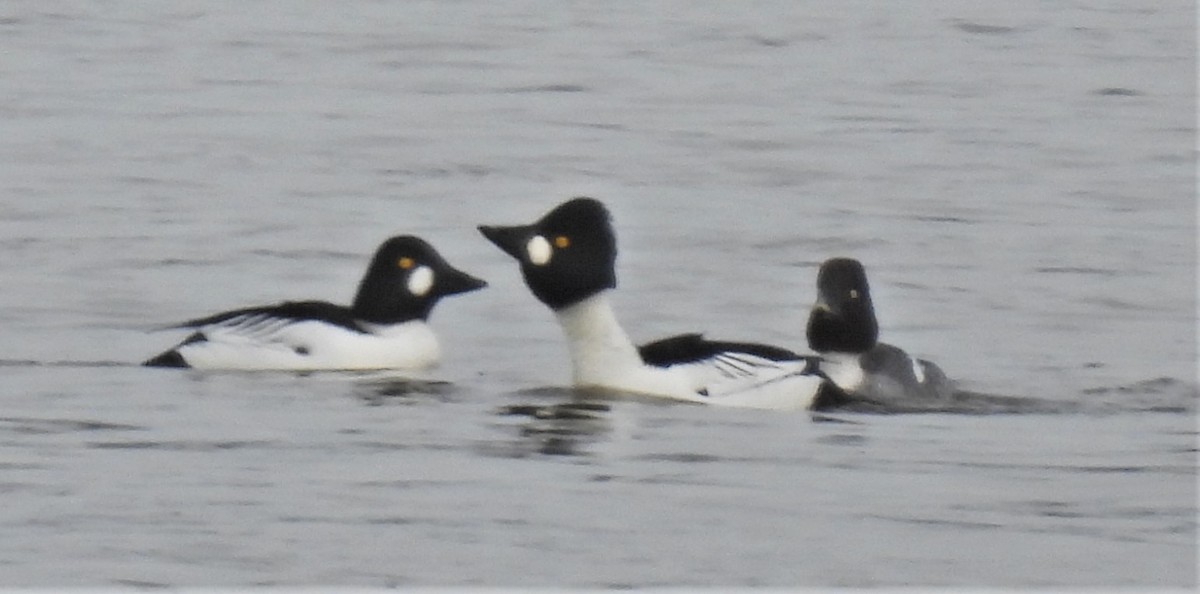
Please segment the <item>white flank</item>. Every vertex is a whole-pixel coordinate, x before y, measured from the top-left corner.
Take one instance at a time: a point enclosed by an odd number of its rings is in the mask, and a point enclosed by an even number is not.
[[[436,364],[440,357],[440,347],[432,330],[423,321],[412,321],[399,324],[371,326],[368,333],[362,333],[326,323],[311,321],[277,322],[268,328],[256,327],[251,332],[240,326],[218,325],[199,328],[209,340],[180,346],[178,350],[191,367],[203,369],[271,370],[314,370],[421,369]]]
[[[571,357],[575,385],[597,387],[715,405],[788,410],[810,407],[819,386],[819,378],[799,375],[805,366],[803,361],[782,363],[742,353],[725,353],[708,360],[662,368],[645,365],[636,348],[618,322],[604,291],[557,312],[558,320],[566,336]]]
[[[819,391],[822,379],[816,376],[800,374],[804,367],[803,361],[793,365],[789,362],[768,373],[762,373],[753,378],[741,378],[709,385],[708,396],[710,404],[717,406],[779,410],[803,410],[811,408],[815,398]]]
[[[925,377],[924,367],[916,357],[909,356],[915,378],[919,384],[923,384],[926,378]]]

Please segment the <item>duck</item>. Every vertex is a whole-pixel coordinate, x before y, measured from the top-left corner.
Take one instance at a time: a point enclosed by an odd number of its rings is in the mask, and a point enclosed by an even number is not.
[[[804,409],[815,406],[827,382],[811,371],[817,361],[781,347],[749,342],[707,340],[702,333],[684,333],[636,346],[618,320],[611,300],[617,285],[615,269],[617,242],[609,211],[601,201],[588,197],[577,197],[560,204],[529,225],[479,225],[482,235],[519,263],[521,274],[532,295],[552,311],[564,334],[570,356],[573,385],[578,388],[594,388],[710,405],[772,409]]]
[[[318,300],[292,301],[230,310],[167,327],[192,330],[191,334],[177,345],[143,362],[143,366],[154,367],[240,370],[378,370],[385,369],[418,370],[434,366],[442,354],[437,337],[426,321],[440,298],[485,288],[486,282],[451,266],[429,243],[412,235],[400,235],[388,238],[377,248],[358,286],[354,300],[349,307]]]
[[[939,366],[931,361],[914,357],[899,347],[879,341],[879,329],[865,268],[857,259],[844,257],[826,259],[820,266],[817,277],[817,297],[810,311],[806,327],[806,336],[809,348],[817,355],[816,372],[834,385],[844,398],[861,405],[874,405],[894,410],[943,402],[953,396],[954,384]]]

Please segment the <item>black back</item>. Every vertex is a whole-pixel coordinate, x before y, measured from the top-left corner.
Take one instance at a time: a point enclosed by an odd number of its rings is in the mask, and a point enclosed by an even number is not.
[[[479,226],[480,231],[490,240],[507,253],[520,261],[522,273],[528,287],[537,298],[551,308],[556,310],[574,304],[603,290],[616,287],[615,264],[617,251],[615,235],[608,211],[602,203],[592,198],[578,197],[561,204],[531,225],[517,226]],[[527,248],[531,240],[539,236],[546,241],[550,250],[550,259],[541,265],[531,261]]]
[[[237,309],[187,321],[177,326],[191,328],[227,322],[240,317],[266,317],[299,321],[315,320],[325,322],[359,332],[365,331],[357,322],[394,323],[427,318],[432,308],[441,297],[482,288],[486,283],[452,267],[427,242],[412,236],[397,236],[387,240],[377,249],[359,285],[353,305],[349,308],[323,301],[286,301],[278,304]],[[432,269],[434,281],[429,291],[422,295],[413,295],[407,285],[410,275],[422,266]]]
[[[201,328],[205,326],[227,323],[252,330],[257,327],[265,328],[280,320],[301,321],[315,320],[342,327],[354,332],[364,333],[367,331],[357,323],[349,308],[321,301],[304,301],[302,302],[283,302],[275,305],[252,307],[229,311],[206,317],[189,320],[174,327],[181,328]],[[185,368],[190,366],[178,350],[180,347],[207,341],[208,337],[200,330],[192,334],[175,347],[144,362],[143,365],[153,367],[172,367]]]
[[[741,353],[776,361],[793,361],[805,358],[787,349],[763,344],[705,340],[701,334],[689,333],[663,339],[640,346],[639,353],[646,364],[659,367],[702,361],[723,353]]]
[[[815,352],[838,352],[861,353],[870,350],[878,340],[878,325],[875,315],[864,268],[857,260],[846,258],[833,258],[823,263],[818,274],[818,299],[811,311],[807,326],[807,335],[809,346]]]
[[[248,322],[254,318],[267,318],[300,321],[312,320],[325,322],[358,332],[364,332],[363,328],[358,325],[355,317],[349,308],[322,301],[302,301],[298,302],[288,301],[273,305],[252,307],[229,311],[202,318],[187,321],[177,326],[183,328],[195,328],[228,322],[237,318],[245,318]]]

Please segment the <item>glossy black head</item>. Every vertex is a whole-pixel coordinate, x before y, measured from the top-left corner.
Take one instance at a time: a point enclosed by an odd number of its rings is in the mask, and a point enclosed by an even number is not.
[[[869,350],[876,344],[878,337],[878,328],[864,268],[857,260],[846,258],[832,258],[823,263],[818,274],[817,286],[818,298],[811,311],[807,327],[807,336],[810,348],[817,352],[841,352],[860,353]]]
[[[378,248],[360,284],[351,310],[356,318],[375,323],[394,323],[427,318],[433,307],[441,297],[476,290],[486,286],[485,282],[450,266],[427,242],[412,236],[397,236],[387,240]]]
[[[615,272],[616,240],[607,209],[597,200],[582,197],[572,199],[560,205],[531,225],[515,226],[478,226],[481,233],[504,251],[519,261],[526,284],[537,298],[551,308],[556,310],[576,303],[599,292],[616,286]]]

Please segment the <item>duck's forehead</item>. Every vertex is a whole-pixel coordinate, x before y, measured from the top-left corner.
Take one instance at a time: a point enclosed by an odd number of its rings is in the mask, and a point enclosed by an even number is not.
[[[597,201],[590,199],[575,199],[563,204],[546,215],[542,221],[542,226],[547,229],[576,230],[591,228],[607,225],[609,221],[608,210]]]
[[[435,263],[439,262],[440,258],[436,251],[426,245],[418,244],[415,243],[396,247],[394,253],[396,257],[404,257],[411,258],[420,262]]]
[[[865,273],[861,267],[852,261],[841,261],[828,264],[821,269],[818,277],[821,284],[836,288],[865,287],[866,280]]]
[[[422,242],[413,242],[403,246],[403,251],[414,256],[427,256],[436,252],[428,245]]]

